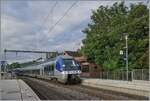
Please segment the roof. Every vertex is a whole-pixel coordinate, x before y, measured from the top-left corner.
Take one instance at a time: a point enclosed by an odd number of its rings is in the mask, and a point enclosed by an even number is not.
[[[76,60],[80,62],[87,61],[87,58],[83,56],[79,57],[75,57],[75,61]]]
[[[73,59],[73,57],[72,56],[64,55],[60,55],[59,57],[58,55],[58,59],[60,57],[64,59]]]
[[[63,52],[66,53],[70,56],[77,57],[78,56],[82,56],[79,52],[75,51],[67,51]]]
[[[88,62],[84,62],[84,63],[81,64],[83,65],[89,65],[89,63]]]

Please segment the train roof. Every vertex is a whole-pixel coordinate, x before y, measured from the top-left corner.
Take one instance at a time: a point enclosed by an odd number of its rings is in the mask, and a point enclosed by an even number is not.
[[[73,57],[71,56],[65,55],[61,55],[59,56],[58,56],[55,58],[48,59],[39,63],[32,65],[22,68],[18,68],[17,70],[37,70],[45,67],[43,66],[46,65],[53,64],[55,60],[55,59],[59,58],[66,59],[73,59]]]
[[[50,60],[49,61],[47,60],[41,63],[34,65],[32,65],[27,67],[21,68],[16,69],[18,70],[37,70],[43,68],[44,68],[43,65],[47,65],[52,64],[54,63],[54,59]]]

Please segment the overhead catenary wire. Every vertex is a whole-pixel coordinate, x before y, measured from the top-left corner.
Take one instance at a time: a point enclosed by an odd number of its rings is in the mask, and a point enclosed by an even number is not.
[[[46,16],[42,22],[42,24],[41,24],[39,29],[38,32],[43,28],[44,25],[45,27],[45,24],[47,21],[50,15],[54,16],[52,14],[52,13],[54,9],[58,3],[58,1],[55,2],[55,3],[50,9],[47,16]],[[38,41],[37,42],[37,49],[38,47]],[[37,40],[38,40],[38,36],[37,35]]]
[[[75,1],[66,11],[62,17],[48,30],[48,33],[50,33],[55,27],[67,14],[73,7],[74,6],[76,5],[78,1]]]
[[[44,25],[47,21],[50,15],[52,15],[54,9],[58,3],[58,2],[57,0],[50,10],[47,16],[43,22]]]

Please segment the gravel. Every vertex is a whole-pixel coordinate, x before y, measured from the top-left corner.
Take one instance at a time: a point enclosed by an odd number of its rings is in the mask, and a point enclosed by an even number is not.
[[[25,77],[21,77],[21,79],[25,81],[35,92],[39,97],[42,100],[145,100],[149,99],[144,97],[132,95],[117,92],[101,89],[94,88],[81,85],[78,84],[74,85],[68,85],[62,84],[58,82],[54,81],[43,80],[34,78]]]

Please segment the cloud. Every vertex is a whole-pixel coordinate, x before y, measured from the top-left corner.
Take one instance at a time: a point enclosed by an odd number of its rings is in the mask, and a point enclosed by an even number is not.
[[[57,51],[70,50],[77,50],[80,46],[81,41],[85,38],[85,35],[81,32],[87,25],[90,21],[90,17],[92,13],[91,10],[93,9],[97,9],[100,5],[104,5],[104,6],[108,5],[112,5],[115,1],[78,1],[77,3],[67,14],[55,27],[50,33],[49,29],[62,17],[66,11],[75,1],[58,1],[56,7],[52,9],[52,8],[56,2],[57,1],[31,1],[29,0],[25,1],[21,1],[15,0],[13,1],[3,1],[2,6],[1,18],[2,43],[3,49],[6,48],[12,49],[29,50]],[[31,55],[25,56],[21,55],[26,59],[30,57],[30,58],[35,56],[37,59],[37,55]],[[10,56],[12,60],[15,56],[11,55]]]
[[[2,15],[1,29],[3,42],[4,42],[3,45],[4,48],[9,48],[7,47],[11,48],[9,47],[13,48],[11,47],[17,48],[16,45],[17,47],[19,43],[21,45],[22,41],[24,43],[26,43],[30,40],[33,40],[34,38],[34,32],[33,28],[34,29],[30,23],[29,22],[21,21],[15,18],[15,17],[4,15]]]
[[[2,19],[1,24],[1,29],[2,33],[7,33],[7,36],[11,36],[12,35],[16,32],[20,32],[21,31],[27,26],[29,25],[25,22],[17,20],[15,17],[4,15],[2,15],[1,18]]]

